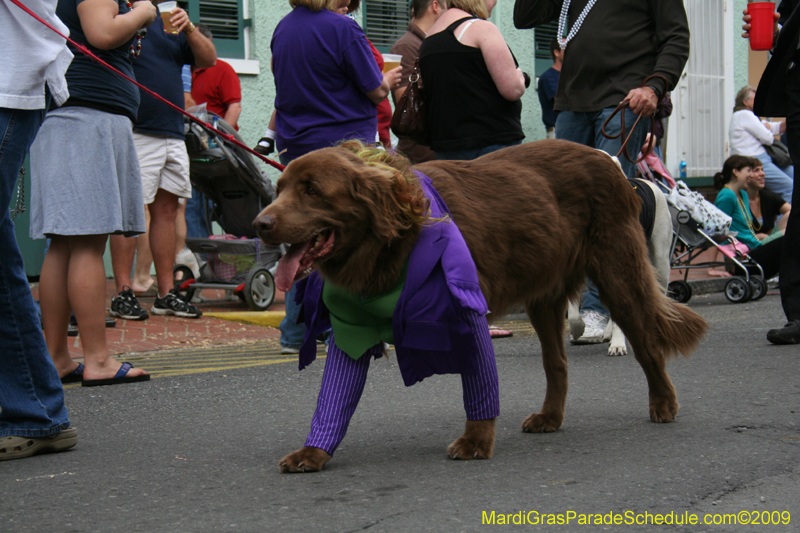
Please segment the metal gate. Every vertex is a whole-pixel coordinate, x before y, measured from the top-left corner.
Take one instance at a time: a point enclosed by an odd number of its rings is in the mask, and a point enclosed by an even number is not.
[[[674,109],[669,121],[667,144],[667,167],[677,178],[681,160],[687,162],[687,177],[708,177],[720,170],[729,153],[728,140],[728,130],[735,96],[733,64],[733,0],[687,0],[685,4],[691,35],[691,47],[689,60],[677,87],[672,94]]]

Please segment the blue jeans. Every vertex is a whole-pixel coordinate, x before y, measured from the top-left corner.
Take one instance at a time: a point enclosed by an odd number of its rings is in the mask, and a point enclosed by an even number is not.
[[[187,238],[208,238],[210,232],[206,223],[205,208],[207,201],[203,193],[194,188],[192,192],[192,197],[187,199],[186,204],[185,216],[187,231]]]
[[[488,146],[483,148],[448,151],[436,151],[435,153],[437,160],[471,160],[503,148],[520,144],[521,140],[510,144],[497,144]]]
[[[285,316],[282,320],[279,327],[281,334],[280,343],[282,347],[299,348],[303,343],[305,338],[306,328],[304,323],[297,324],[297,320],[301,309],[300,305],[295,303],[296,283],[289,292],[285,294]]]
[[[769,154],[765,152],[766,153],[756,156],[762,163],[765,174],[765,184],[767,189],[780,195],[786,202],[791,203],[794,184],[794,168],[791,164],[783,169],[774,164]]]
[[[24,269],[22,257],[18,247],[8,209],[21,166],[44,116],[44,110],[21,110],[0,108],[0,345],[0,436],[41,437],[56,434],[70,426],[60,379],[48,352]]]
[[[613,139],[607,139],[602,134],[602,127],[604,123],[614,110],[614,108],[607,108],[594,112],[581,112],[561,111],[558,116],[556,126],[556,132],[557,138],[571,141],[602,150],[613,156],[617,154],[624,140],[620,137]],[[609,313],[600,301],[598,290],[591,280],[587,279],[587,288],[583,295],[581,307],[581,312],[595,311],[607,317]],[[650,118],[643,118],[632,135],[628,145],[628,152],[632,159],[636,159],[645,140],[650,124]],[[636,165],[628,160],[622,153],[619,159],[623,171],[629,180],[636,177]],[[607,126],[606,133],[613,135],[619,134],[621,130],[620,113]],[[637,117],[632,111],[625,112],[626,136],[629,134]]]
[[[558,139],[567,140],[605,151],[613,156],[617,154],[624,140],[619,137],[615,139],[607,139],[602,135],[601,130],[604,123],[614,110],[614,108],[606,108],[595,112],[583,112],[561,111],[558,116],[556,126],[556,135]],[[651,119],[643,118],[637,127],[628,145],[628,152],[634,160],[639,153],[650,126]],[[619,158],[623,171],[629,179],[636,178],[636,165],[627,160],[623,153]],[[605,132],[613,136],[619,134],[621,129],[620,113],[609,123]],[[633,112],[627,110],[625,114],[626,122],[626,136],[629,134],[637,117]]]
[[[282,320],[279,327],[281,334],[280,343],[282,347],[300,348],[305,339],[306,327],[304,323],[297,324],[297,320],[300,312],[300,306],[295,303],[296,284],[293,284],[292,288],[285,296],[285,316]],[[279,159],[282,165],[288,165],[292,159],[282,154]]]

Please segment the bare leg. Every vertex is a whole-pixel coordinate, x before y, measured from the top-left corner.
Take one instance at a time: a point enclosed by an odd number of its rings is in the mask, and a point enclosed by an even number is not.
[[[67,237],[59,236],[52,236],[49,248],[44,260],[40,277],[40,302],[42,314],[42,321],[48,350],[61,377],[67,375],[78,367],[78,363],[72,360],[68,350],[67,328],[71,311],[67,290],[67,279],[70,255]]]
[[[155,265],[159,297],[163,297],[173,289],[173,270],[175,255],[175,231],[178,200],[177,196],[163,189],[159,189],[152,204],[149,206],[151,218],[150,235],[150,245]]]
[[[113,272],[117,295],[121,292],[125,286],[130,287],[132,282],[131,278],[131,274],[137,242],[137,238],[128,238],[121,235],[111,235],[109,239],[110,245]],[[106,300],[104,294],[100,301]]]
[[[71,306],[79,323],[85,363],[84,377],[88,380],[113,378],[122,365],[108,354],[105,333],[105,271],[103,256],[107,235],[92,235],[87,236],[57,236],[50,242],[55,254],[47,268],[43,268],[42,279],[45,283],[41,290],[45,298],[42,302],[43,320],[49,348],[52,342],[53,350],[51,354],[61,377],[78,366],[67,364],[70,359],[66,343],[66,327]],[[147,373],[141,369],[131,369],[127,374],[131,377]]]
[[[154,281],[150,274],[153,261],[149,241],[150,215],[149,207],[145,204],[145,215],[147,232],[137,237],[136,254],[136,265],[131,287],[135,293],[145,292],[153,285]]]

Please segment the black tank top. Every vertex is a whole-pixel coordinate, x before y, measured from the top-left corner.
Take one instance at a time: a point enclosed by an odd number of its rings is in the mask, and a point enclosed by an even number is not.
[[[498,144],[511,144],[524,139],[520,121],[521,101],[510,102],[500,94],[489,72],[480,49],[462,44],[455,38],[454,31],[461,23],[475,17],[467,17],[456,21],[446,29],[423,40],[420,50],[419,64],[428,116],[428,125],[431,136],[431,148],[436,151],[476,149]]]

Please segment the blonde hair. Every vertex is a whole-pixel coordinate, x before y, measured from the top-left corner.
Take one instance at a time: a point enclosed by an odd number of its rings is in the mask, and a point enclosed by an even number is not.
[[[488,11],[485,0],[444,0],[440,2],[446,9],[453,8],[457,8],[472,14],[479,18],[486,20],[488,17]]]
[[[300,6],[302,6],[317,12],[323,9],[327,9],[335,12],[339,4],[339,0],[289,0],[290,6],[293,8]]]
[[[388,238],[397,238],[404,232],[421,225],[427,221],[432,222],[440,220],[430,218],[429,200],[419,185],[417,176],[411,171],[411,164],[407,158],[395,151],[388,151],[372,146],[366,145],[357,140],[344,141],[338,146],[349,151],[374,170],[373,178],[387,185],[387,189],[391,190],[392,194],[385,196],[383,210],[397,215],[390,229],[384,232]]]

